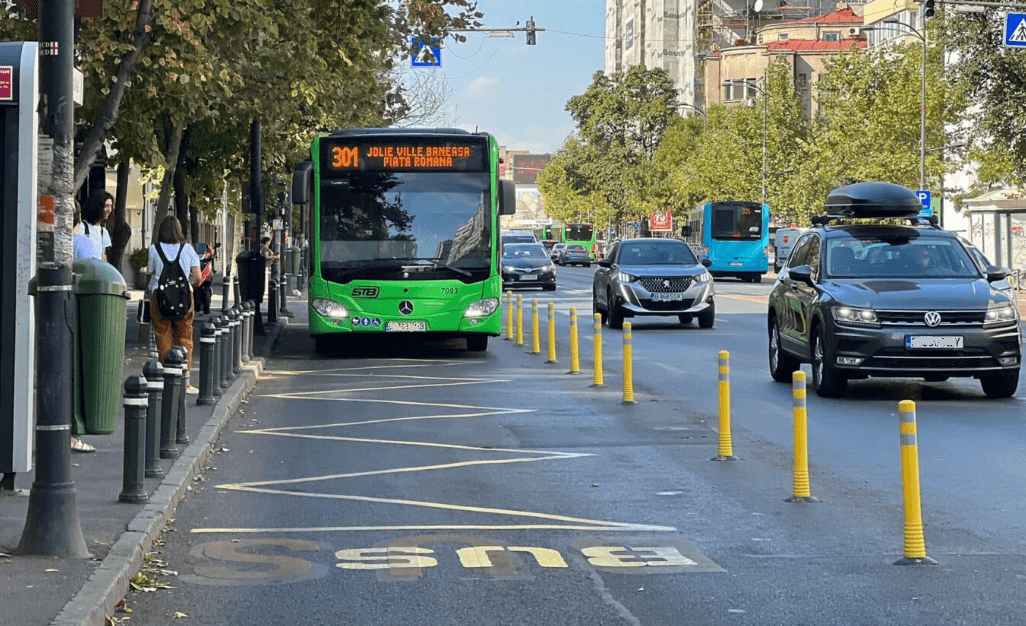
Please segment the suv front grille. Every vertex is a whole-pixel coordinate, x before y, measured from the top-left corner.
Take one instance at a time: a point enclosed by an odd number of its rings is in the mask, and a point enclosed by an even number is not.
[[[883,350],[864,362],[862,367],[866,369],[913,370],[950,369],[970,370],[985,367],[994,367],[998,365],[991,355],[981,348],[960,350],[946,350],[926,353],[913,351],[909,352],[899,349],[887,349]]]
[[[885,311],[877,310],[876,315],[882,326],[899,326],[928,327],[924,318],[926,311]],[[938,311],[942,320],[937,327],[982,327],[987,311]]]
[[[691,285],[692,281],[692,277],[681,277],[659,278],[643,277],[639,279],[641,284],[647,291],[654,293],[665,292],[685,292]]]

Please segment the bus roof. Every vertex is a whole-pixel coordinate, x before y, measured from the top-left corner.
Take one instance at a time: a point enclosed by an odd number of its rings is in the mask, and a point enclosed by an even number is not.
[[[418,135],[468,135],[473,134],[466,130],[455,128],[392,128],[370,127],[359,127],[334,131],[328,135],[331,137],[341,137],[361,135],[395,135],[399,134]]]

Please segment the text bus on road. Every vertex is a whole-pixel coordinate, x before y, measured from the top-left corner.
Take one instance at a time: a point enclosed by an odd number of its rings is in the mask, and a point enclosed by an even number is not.
[[[498,145],[490,134],[454,130],[360,128],[319,135],[312,141],[311,158],[295,170],[293,185],[293,203],[307,206],[309,253],[309,331],[320,351],[328,350],[331,338],[356,333],[413,333],[436,338],[463,337],[470,351],[486,351],[489,337],[500,335],[502,281],[499,269],[498,216],[515,212],[514,184],[498,179]]]
[[[709,269],[712,276],[732,276],[752,282],[760,282],[763,274],[768,271],[769,221],[769,206],[756,202],[731,201],[715,201],[702,204],[690,212],[683,234],[698,256],[708,256],[713,262]]]

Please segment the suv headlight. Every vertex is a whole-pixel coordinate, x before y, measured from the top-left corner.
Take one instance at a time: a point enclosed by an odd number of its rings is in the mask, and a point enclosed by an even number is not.
[[[542,267],[540,271],[541,274],[547,274],[552,273],[555,271],[555,267],[551,265],[543,267]]]
[[[618,271],[616,275],[617,282],[626,283],[638,281],[638,277],[627,273],[623,271]]]
[[[475,318],[486,317],[492,314],[498,309],[501,301],[497,298],[488,298],[471,303],[467,308],[464,315],[465,318]]]
[[[1018,322],[1018,317],[1016,309],[1008,304],[1004,304],[996,307],[989,308],[985,316],[984,327],[1000,326]]]
[[[880,324],[874,310],[869,309],[843,306],[833,307],[832,311],[835,321],[840,325],[873,328],[879,328]]]
[[[343,319],[348,317],[348,310],[341,304],[332,300],[324,299],[314,299],[311,304],[315,311],[322,316],[334,319]]]
[[[706,271],[698,275],[694,279],[696,283],[707,283],[712,281],[713,279],[712,275],[707,271]]]

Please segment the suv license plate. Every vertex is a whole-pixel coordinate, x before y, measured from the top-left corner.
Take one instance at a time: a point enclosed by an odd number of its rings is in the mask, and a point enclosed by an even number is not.
[[[394,321],[388,321],[385,330],[391,332],[426,332],[426,322],[424,321],[398,322]]]
[[[684,301],[684,293],[652,293],[652,301]]]
[[[905,344],[907,349],[961,349],[963,346],[963,336],[910,336],[905,336]]]

